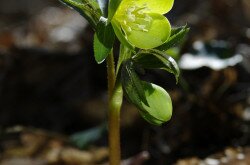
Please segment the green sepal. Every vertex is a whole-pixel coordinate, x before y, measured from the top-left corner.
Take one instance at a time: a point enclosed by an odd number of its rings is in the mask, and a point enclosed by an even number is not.
[[[155,49],[163,51],[165,51],[172,47],[176,46],[178,44],[182,41],[183,41],[183,40],[188,32],[189,32],[189,28],[187,26],[183,26],[183,27],[176,28],[172,28],[170,37],[165,43],[160,46],[156,48]]]
[[[180,73],[180,71],[178,65],[174,59],[170,56],[168,56],[165,52],[153,49],[148,49],[150,50],[140,50],[133,58],[136,62],[138,64],[142,67],[144,68],[151,69],[162,69],[167,71],[175,75],[176,81],[177,83]]]
[[[115,37],[115,36],[112,25],[110,24],[106,25],[105,17],[104,20],[100,19],[99,23],[98,23],[96,32],[94,36],[94,54],[96,62],[99,64],[103,62],[111,51],[114,43]]]
[[[138,102],[142,102],[147,105],[147,102],[141,81],[137,75],[135,71],[135,69],[134,62],[131,60],[127,60],[123,62],[123,65],[121,71],[121,80],[123,88],[125,92],[125,95],[128,94],[127,97],[130,102],[134,103]]]
[[[120,48],[119,57],[117,62],[116,73],[117,76],[120,71],[120,68],[123,62],[124,61],[125,61],[130,58],[131,58],[133,51],[127,47],[122,44],[120,44]]]

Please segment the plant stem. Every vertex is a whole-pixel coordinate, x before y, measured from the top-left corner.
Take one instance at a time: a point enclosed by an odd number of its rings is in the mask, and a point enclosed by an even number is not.
[[[109,104],[108,116],[109,142],[109,161],[110,165],[120,165],[121,160],[120,139],[120,109],[122,104],[123,94],[122,87],[120,83],[116,81],[115,67],[114,62],[114,58],[112,53],[111,52],[107,58],[107,63],[108,83]]]
[[[108,84],[108,90],[109,102],[110,102],[113,92],[115,85],[116,79],[115,70],[115,66],[113,52],[111,51],[112,52],[108,55],[107,60],[107,68]]]

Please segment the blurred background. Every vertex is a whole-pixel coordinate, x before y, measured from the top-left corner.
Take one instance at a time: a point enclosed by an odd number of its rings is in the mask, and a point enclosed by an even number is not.
[[[106,122],[107,100],[106,68],[105,64],[97,65],[93,56],[93,31],[84,18],[74,11],[64,6],[55,0],[0,0],[0,165],[78,165],[105,164],[108,155]],[[185,165],[196,165],[200,164],[211,165],[250,165],[250,99],[250,0],[175,0],[175,5],[171,12],[166,15],[169,19],[173,26],[182,26],[187,24],[191,29],[184,42],[179,46],[168,51],[178,62],[181,72],[180,82],[176,85],[174,76],[163,71],[155,70],[147,71],[145,78],[165,88],[171,95],[173,102],[173,116],[171,120],[161,127],[152,126],[142,119],[135,107],[125,101],[121,115],[122,131],[122,156],[126,165],[164,165],[168,164]]]

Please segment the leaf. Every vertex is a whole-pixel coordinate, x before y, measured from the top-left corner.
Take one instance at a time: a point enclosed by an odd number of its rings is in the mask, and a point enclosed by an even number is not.
[[[91,27],[96,28],[98,21],[102,14],[98,4],[96,1],[97,0],[59,0],[59,1],[68,6],[72,8],[81,14],[84,18],[88,20],[88,22],[93,26]]]
[[[172,47],[173,47],[182,41],[186,35],[189,31],[189,28],[186,26],[182,27],[181,27],[174,29],[172,29],[170,38],[163,44],[155,49],[159,50],[164,51],[165,51]]]
[[[170,119],[172,114],[172,104],[171,99],[167,92],[162,88],[154,84],[148,83],[140,80],[136,73],[134,69],[133,62],[129,60],[123,63],[123,65],[121,75],[121,80],[124,91],[126,98],[138,108],[142,117],[150,123],[156,125],[160,125]]]
[[[134,65],[133,61],[129,60],[123,62],[123,66],[121,72],[121,82],[126,95],[127,94],[128,94],[127,97],[129,101],[133,103],[142,102],[147,105],[147,102],[141,81],[137,75],[135,71]]]
[[[180,76],[180,71],[178,66],[174,59],[166,54],[167,53],[157,50],[152,49],[148,50],[143,50],[139,51],[139,53],[132,58],[140,65],[144,68],[153,69],[162,69],[167,71],[175,75],[176,80],[178,83],[179,74]]]
[[[131,58],[132,52],[133,54],[132,50],[122,44],[120,44],[120,48],[119,57],[117,63],[116,74],[118,74],[120,70],[120,66],[122,65],[123,61],[127,60],[127,59]]]
[[[113,17],[120,4],[122,0],[110,0],[108,12],[108,19],[111,20],[112,20]]]
[[[100,21],[97,26],[97,30],[94,36],[94,53],[95,59],[98,64],[102,63],[106,58],[110,52],[113,46],[114,40],[115,40],[115,36],[112,25],[110,24],[106,25],[106,22],[104,21]]]
[[[101,138],[101,137],[106,129],[106,124],[102,124],[102,125],[96,127],[80,132],[76,133],[72,135],[71,134],[70,141],[78,147],[82,149],[87,147],[89,144],[94,142]]]

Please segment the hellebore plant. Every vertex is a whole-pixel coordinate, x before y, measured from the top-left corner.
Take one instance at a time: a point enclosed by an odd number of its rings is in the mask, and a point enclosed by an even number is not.
[[[121,38],[123,37],[123,34],[130,44],[136,47],[143,49],[147,49],[154,48],[161,45],[167,41],[170,36],[171,32],[171,27],[169,22],[167,18],[162,15],[168,12],[172,8],[174,0],[123,0],[111,20],[111,22],[114,28],[117,29],[115,32],[118,37]]]
[[[175,0],[59,0],[63,3],[79,12],[82,16],[86,18],[95,31],[94,40],[94,54],[96,62],[100,64],[106,60],[107,66],[109,103],[108,112],[109,147],[110,153],[110,165],[120,165],[120,111],[124,95],[130,103],[134,104],[138,109],[142,117],[151,124],[161,125],[171,119],[172,111],[172,103],[169,95],[161,86],[141,80],[139,76],[138,71],[144,72],[144,69],[163,69],[175,75],[178,82],[179,70],[178,66],[173,58],[167,55],[166,51],[180,42],[185,36],[189,30],[186,26],[177,28],[172,28],[167,18],[163,15],[170,11]],[[118,60],[115,64],[113,52],[113,45],[116,38],[120,41],[120,48]]]

